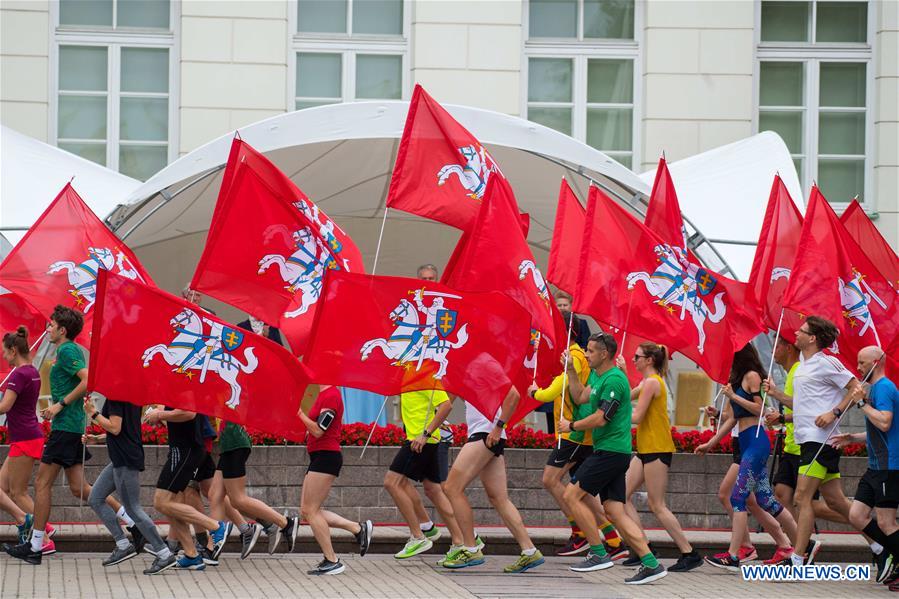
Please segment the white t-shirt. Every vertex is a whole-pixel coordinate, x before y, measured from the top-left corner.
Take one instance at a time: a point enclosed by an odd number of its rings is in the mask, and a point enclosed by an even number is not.
[[[819,428],[814,422],[818,416],[834,409],[844,398],[846,385],[855,377],[835,358],[821,351],[806,360],[801,357],[793,379],[793,416],[795,441],[799,444],[810,442],[824,443],[828,436],[831,427]],[[838,428],[833,435],[839,434]]]
[[[470,403],[466,402],[465,407],[465,412],[467,428],[467,432],[469,436],[478,433],[489,433],[493,430],[500,415],[500,411],[497,411],[496,417],[492,421],[488,419]],[[502,439],[508,438],[504,429],[501,434]]]

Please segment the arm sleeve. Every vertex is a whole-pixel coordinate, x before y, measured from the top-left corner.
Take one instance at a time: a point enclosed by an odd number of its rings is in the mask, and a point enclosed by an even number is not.
[[[894,412],[893,399],[891,396],[890,389],[881,385],[875,384],[870,389],[870,398],[872,406],[880,411]]]
[[[107,417],[115,416],[124,417],[124,407],[122,403],[117,401],[114,401],[107,399],[106,404],[108,413]]]
[[[72,345],[68,345],[58,353],[57,358],[56,365],[68,374],[74,376],[81,370],[87,367],[82,352],[76,347]]]
[[[855,377],[835,358],[829,355],[825,361],[828,367],[826,374],[828,380],[832,382],[836,386],[842,390]]]

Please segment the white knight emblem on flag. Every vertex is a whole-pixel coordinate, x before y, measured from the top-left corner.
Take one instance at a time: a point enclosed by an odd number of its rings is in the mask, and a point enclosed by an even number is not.
[[[468,192],[470,199],[481,200],[486,190],[489,177],[494,173],[502,174],[492,157],[482,146],[469,145],[458,149],[464,160],[465,164],[445,164],[437,174],[437,182],[438,186],[444,185],[451,175],[456,175],[460,183]]]
[[[532,260],[523,260],[520,264],[518,269],[519,273],[519,280],[524,280],[530,274],[538,293],[539,298],[549,307],[550,294],[545,280],[541,272]]]
[[[238,373],[252,374],[259,364],[252,347],[245,347],[243,353],[246,364],[239,361],[232,353],[243,345],[244,337],[243,332],[201,317],[194,311],[189,308],[185,308],[169,322],[177,335],[167,344],[157,344],[146,349],[142,356],[143,366],[148,368],[154,356],[161,354],[166,363],[174,367],[171,371],[184,375],[192,380],[195,372],[199,370],[199,383],[204,384],[208,373],[214,373],[231,387],[231,393],[226,406],[235,410],[240,403],[241,387],[237,380]],[[210,327],[206,333],[204,323]]]
[[[53,274],[66,270],[70,287],[69,293],[75,298],[78,307],[83,313],[87,313],[95,303],[96,295],[96,282],[99,269],[112,272],[132,280],[144,281],[141,276],[124,253],[120,251],[116,254],[108,248],[88,247],[88,259],[80,263],[69,261],[57,261],[49,266],[47,274]]]
[[[838,277],[839,290],[843,309],[843,317],[848,321],[850,328],[855,329],[861,322],[861,328],[857,331],[857,335],[864,336],[870,327],[873,331],[876,338],[877,336],[876,327],[873,316],[869,307],[872,302],[886,310],[886,304],[864,280],[866,276],[854,267],[846,281]]]

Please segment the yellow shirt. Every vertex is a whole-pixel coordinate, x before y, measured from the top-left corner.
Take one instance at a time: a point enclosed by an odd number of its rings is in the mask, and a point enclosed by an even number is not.
[[[449,400],[447,393],[441,390],[423,390],[403,393],[401,397],[401,414],[407,440],[412,441],[423,433],[426,425],[430,424],[439,405]],[[427,443],[438,443],[440,438],[440,429],[436,425],[432,434]],[[429,404],[431,408],[429,412],[428,408]]]
[[[660,386],[659,392],[653,397],[647,410],[637,428],[636,437],[637,452],[642,454],[653,453],[673,453],[675,449],[671,434],[671,426],[668,413],[667,402],[667,389],[664,380],[658,375],[651,376],[658,381]]]
[[[567,378],[562,374],[557,376],[547,388],[535,391],[534,399],[543,403],[553,402],[553,410],[555,422],[559,421],[561,414],[567,420],[572,420],[572,402],[570,398],[570,390],[565,390],[565,399],[564,412],[562,404],[563,378]],[[572,344],[569,348],[570,355],[580,382],[585,385],[590,373],[584,352],[578,344]],[[574,442],[584,445],[592,445],[592,436],[590,431],[586,431],[583,439]],[[562,433],[561,437],[569,441],[571,433]],[[579,436],[582,431],[577,431]]]

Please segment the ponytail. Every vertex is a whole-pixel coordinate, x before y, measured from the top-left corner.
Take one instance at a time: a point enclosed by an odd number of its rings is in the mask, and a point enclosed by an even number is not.
[[[639,347],[643,352],[652,362],[655,369],[661,377],[666,377],[668,369],[668,353],[667,349],[664,345],[660,345],[650,342],[646,342],[639,345]]]
[[[6,333],[3,338],[3,346],[7,349],[15,349],[18,355],[27,358],[29,357],[30,352],[28,340],[28,332],[26,327],[20,325],[15,332]]]

